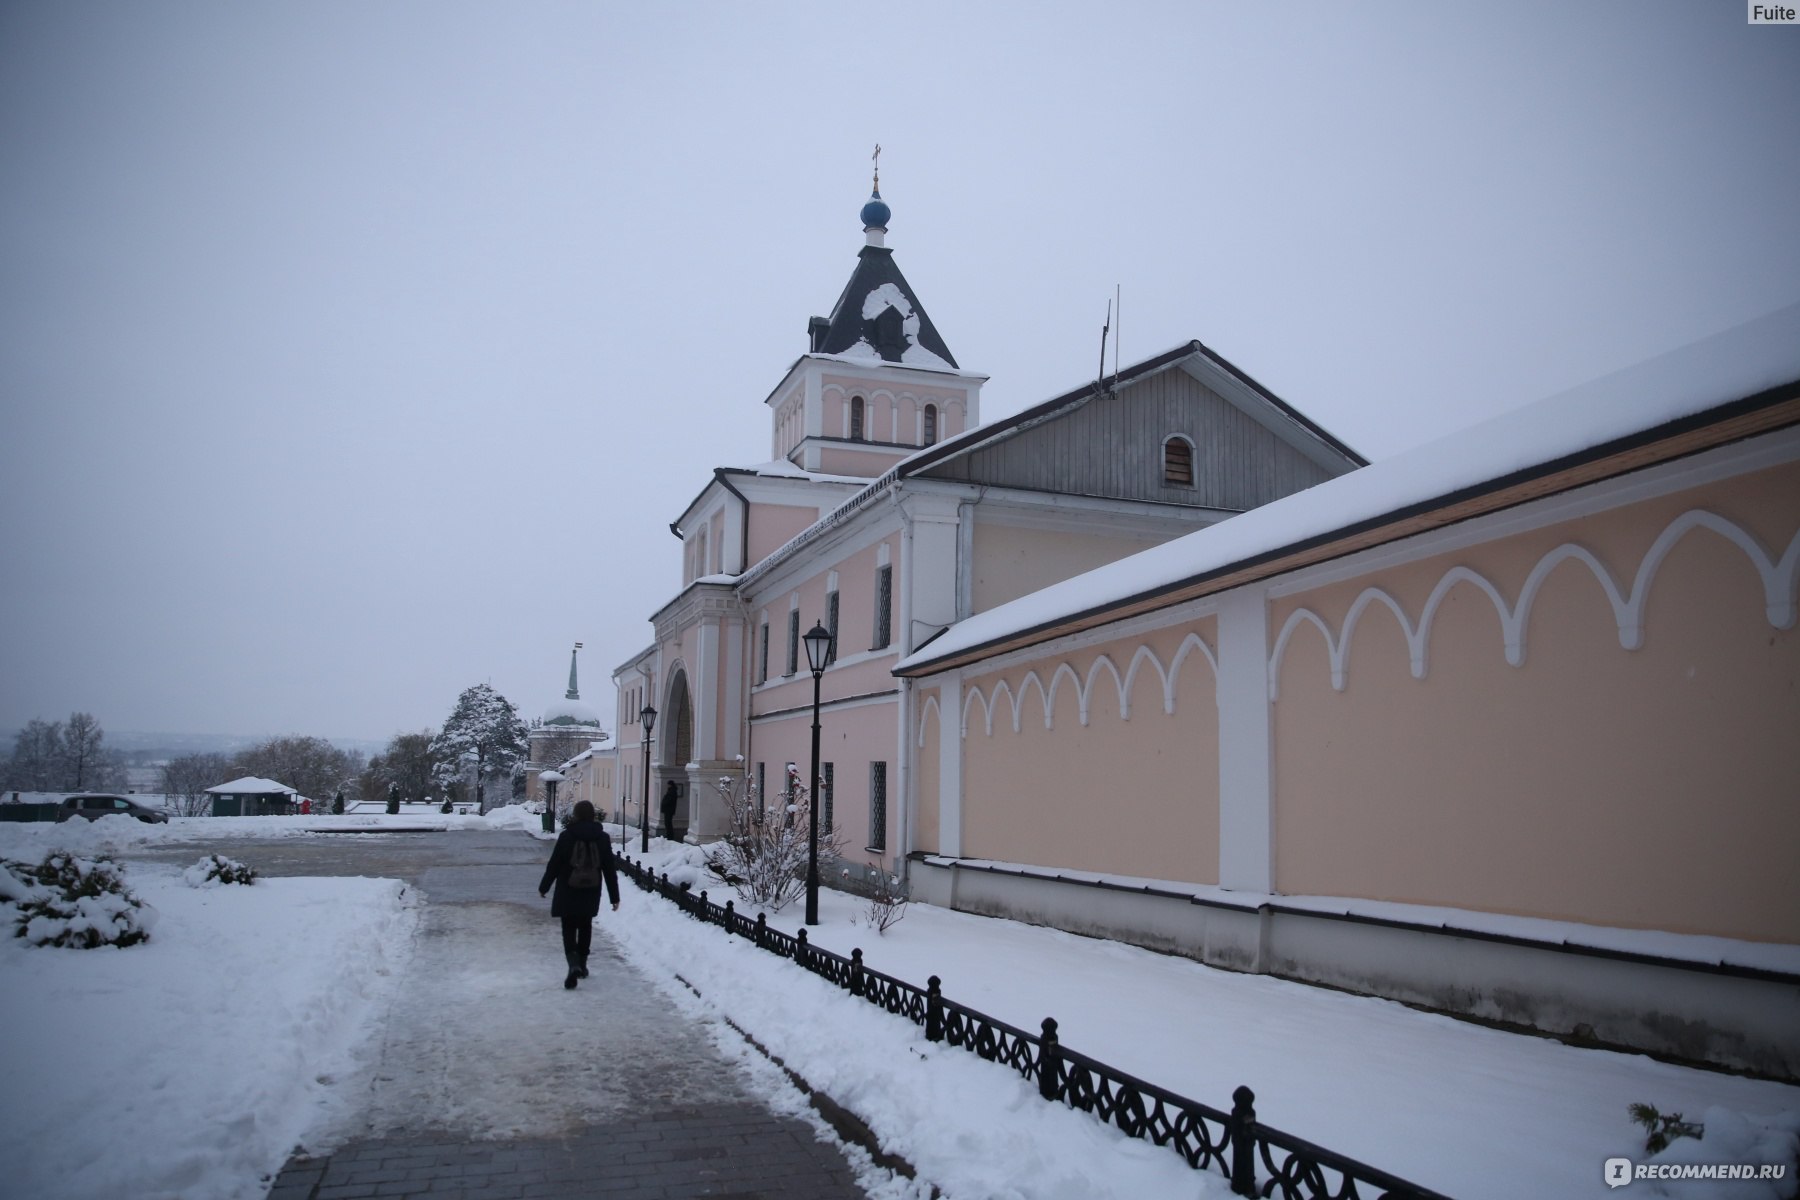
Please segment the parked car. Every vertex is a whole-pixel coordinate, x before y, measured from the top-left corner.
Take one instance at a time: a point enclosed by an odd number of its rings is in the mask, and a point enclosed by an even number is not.
[[[114,794],[84,794],[67,797],[57,809],[57,822],[79,817],[92,821],[107,815],[129,815],[147,823],[166,823],[169,819],[168,813],[160,808],[152,808],[128,797]]]

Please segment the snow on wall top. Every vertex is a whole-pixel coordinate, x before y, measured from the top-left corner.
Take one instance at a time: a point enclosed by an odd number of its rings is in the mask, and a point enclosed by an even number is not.
[[[1743,325],[1521,408],[966,619],[895,665],[896,673],[916,674],[929,664],[1081,612],[1087,612],[1343,530],[1678,420],[1800,379],[1800,306],[1799,302]]]

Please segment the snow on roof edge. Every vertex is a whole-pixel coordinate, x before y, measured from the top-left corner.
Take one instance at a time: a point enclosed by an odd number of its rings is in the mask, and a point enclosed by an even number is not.
[[[1310,540],[1718,407],[1800,379],[1800,302],[1491,419],[970,617],[894,665],[895,672],[916,673],[921,667],[1078,613],[1102,608]]]

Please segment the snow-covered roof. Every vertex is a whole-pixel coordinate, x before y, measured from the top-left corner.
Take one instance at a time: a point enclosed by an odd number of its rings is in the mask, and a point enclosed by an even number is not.
[[[1791,398],[1800,382],[1800,303],[1337,478],[965,619],[897,664],[895,674],[915,676],[1116,619],[1127,607],[1138,611],[1247,582],[1246,575],[1295,555],[1509,488],[1625,449],[1733,418],[1740,408],[1760,409]]]
[[[866,244],[859,253],[858,263],[830,315],[815,331],[812,352],[947,370],[957,369],[956,361],[894,261],[891,249]]]
[[[1016,435],[1043,422],[1053,420],[1096,397],[1113,394],[1120,388],[1181,365],[1204,362],[1209,368],[1235,380],[1256,402],[1289,423],[1300,436],[1313,439],[1347,464],[1360,464],[1364,461],[1355,451],[1271,393],[1250,376],[1196,339],[1121,369],[1103,381],[1093,381],[1007,417],[979,425],[904,456],[873,481],[853,480],[865,485],[743,573],[739,582],[752,583],[773,569],[797,549],[848,520],[903,478],[922,477],[931,466]]]
[[[797,479],[812,482],[824,482],[862,485],[867,483],[866,477],[840,475],[806,470],[783,458],[752,466],[719,468],[729,474],[750,475],[767,478],[780,478]]]
[[[251,776],[247,776],[206,789],[208,793],[226,795],[257,795],[286,794],[299,795],[297,789],[269,779]]]

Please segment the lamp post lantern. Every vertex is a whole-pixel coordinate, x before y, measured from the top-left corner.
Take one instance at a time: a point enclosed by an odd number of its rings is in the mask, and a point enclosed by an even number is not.
[[[833,635],[816,620],[815,625],[803,638],[808,663],[813,679],[813,699],[811,757],[811,790],[809,794],[809,841],[806,886],[805,925],[812,926],[819,925],[818,906],[819,877],[818,870],[818,820],[820,773],[820,690],[822,673],[827,664]]]
[[[643,805],[641,815],[642,830],[641,853],[647,854],[649,849],[649,828],[648,821],[650,786],[650,741],[658,712],[654,707],[647,705],[639,712],[642,728],[643,760]]]
[[[543,819],[543,830],[547,833],[555,833],[556,799],[556,786],[566,778],[554,769],[540,773],[539,782],[545,787],[546,803]]]

